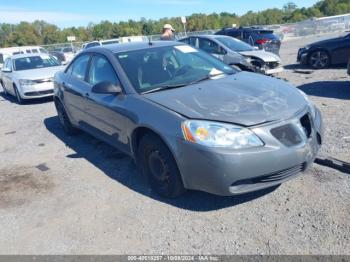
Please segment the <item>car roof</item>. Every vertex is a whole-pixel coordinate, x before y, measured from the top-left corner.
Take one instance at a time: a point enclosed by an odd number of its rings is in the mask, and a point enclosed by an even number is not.
[[[48,55],[50,54],[42,53],[29,53],[31,54],[27,53],[29,54],[20,54],[12,55],[11,58],[12,59],[24,58],[29,57],[34,57],[42,55]]]
[[[103,46],[99,46],[86,49],[82,52],[92,52],[97,51],[97,52],[102,49],[107,49],[114,53],[124,52],[129,51],[133,51],[137,50],[153,48],[169,46],[181,45],[185,45],[182,43],[174,41],[153,41],[151,42],[136,42],[124,43],[112,44]]]

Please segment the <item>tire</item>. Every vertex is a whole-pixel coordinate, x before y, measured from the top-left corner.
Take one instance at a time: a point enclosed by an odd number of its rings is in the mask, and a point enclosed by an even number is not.
[[[21,105],[25,103],[25,101],[21,96],[16,86],[14,86],[15,95],[17,100],[17,103]]]
[[[2,81],[0,79],[0,83],[3,90],[3,94],[6,96],[8,95],[8,93],[4,86]]]
[[[179,171],[176,163],[172,155],[172,154],[168,148],[159,137],[153,134],[147,134],[141,138],[138,148],[138,162],[141,168],[143,173],[147,178],[152,189],[161,196],[168,198],[174,198],[182,195],[185,191]]]
[[[330,57],[328,53],[324,50],[318,50],[312,52],[309,57],[309,64],[312,68],[317,69],[322,69],[327,68],[330,64]]]
[[[80,131],[72,125],[70,120],[61,102],[55,101],[55,104],[58,116],[60,123],[66,134],[70,135],[74,135],[78,133]]]

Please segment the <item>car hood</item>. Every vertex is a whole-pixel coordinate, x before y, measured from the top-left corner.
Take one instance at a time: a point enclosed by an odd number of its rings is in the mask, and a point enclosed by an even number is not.
[[[246,51],[238,52],[242,55],[248,57],[254,57],[259,58],[266,62],[279,62],[281,61],[279,57],[276,55],[270,52],[268,52],[261,50],[254,50],[252,51]]]
[[[294,87],[283,81],[274,78],[247,72],[240,72],[233,75],[214,80],[209,80],[196,84],[180,88],[146,94],[144,96],[148,99],[191,119],[199,119],[233,123],[245,126],[251,126],[268,122],[281,120],[291,117],[306,106],[307,102],[301,93]]]
[[[18,79],[22,79],[35,80],[40,79],[53,78],[55,74],[56,73],[64,69],[64,66],[56,66],[54,67],[50,67],[34,69],[29,70],[15,71],[15,75]]]

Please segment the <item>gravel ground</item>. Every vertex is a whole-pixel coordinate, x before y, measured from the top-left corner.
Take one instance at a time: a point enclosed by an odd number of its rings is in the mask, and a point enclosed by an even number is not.
[[[59,125],[52,101],[48,100],[31,102],[25,105],[18,105],[13,99],[0,95],[0,110],[1,114],[0,133],[0,254],[199,254],[350,254],[350,169],[342,170],[339,162],[320,161],[303,175],[278,187],[260,192],[236,197],[220,197],[198,192],[189,192],[179,199],[173,200],[162,199],[153,194],[131,160],[107,145],[85,134],[71,137],[65,135]],[[287,68],[279,77],[288,80],[306,92],[322,112],[327,129],[323,148],[320,154],[321,158],[334,158],[350,162],[350,82],[344,67],[317,71],[304,69],[294,64],[298,47],[315,40],[314,37],[284,43],[280,54]]]

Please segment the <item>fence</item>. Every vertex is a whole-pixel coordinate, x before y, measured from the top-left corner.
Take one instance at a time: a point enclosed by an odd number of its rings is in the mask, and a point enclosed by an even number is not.
[[[296,23],[285,24],[275,25],[269,25],[257,26],[272,30],[273,30],[275,34],[279,36],[281,40],[286,41],[291,39],[313,35],[322,34],[342,32],[350,30],[350,14],[329,17],[317,18],[311,19]],[[118,38],[120,42],[147,41],[155,41],[160,39],[161,35],[157,34],[158,35],[140,36],[132,36]],[[71,43],[65,43],[50,45],[44,45],[43,47],[50,51],[67,47],[73,47],[77,51],[82,48],[83,42],[73,42]],[[177,40],[186,36],[194,35],[213,34],[219,30],[204,30],[206,31],[182,32],[178,32],[176,36]]]

